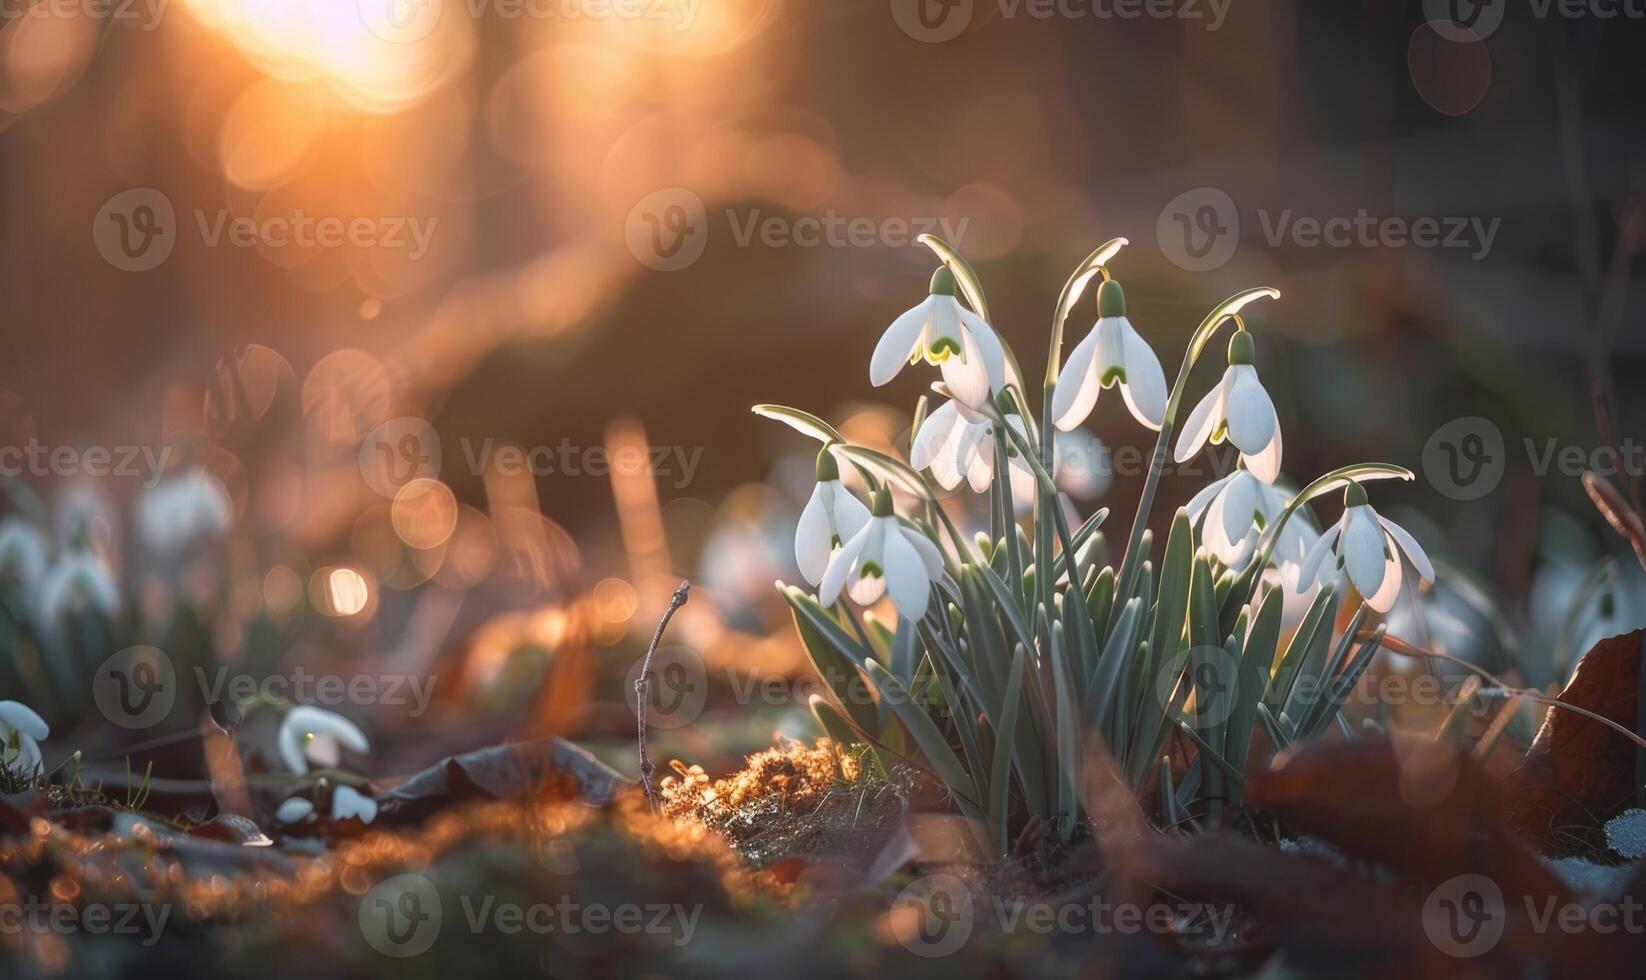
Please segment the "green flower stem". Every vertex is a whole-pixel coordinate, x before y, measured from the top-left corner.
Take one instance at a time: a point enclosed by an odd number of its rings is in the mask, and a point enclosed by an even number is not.
[[[1162,472],[1189,374],[1207,344],[1224,321],[1231,319],[1249,302],[1262,298],[1279,299],[1279,291],[1270,287],[1261,287],[1241,292],[1219,304],[1203,321],[1192,336],[1176,380],[1171,390],[1154,453],[1124,555],[1121,576],[1116,595],[1116,604],[1120,604],[1133,596],[1144,559],[1140,553],[1142,540]]]

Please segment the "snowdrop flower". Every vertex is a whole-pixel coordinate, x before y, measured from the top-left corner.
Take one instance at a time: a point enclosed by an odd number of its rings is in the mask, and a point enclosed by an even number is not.
[[[1433,582],[1435,578],[1433,567],[1421,546],[1406,530],[1379,515],[1370,507],[1365,490],[1358,484],[1351,484],[1345,494],[1345,511],[1340,521],[1318,539],[1303,560],[1300,587],[1316,581],[1323,572],[1334,574],[1344,572],[1372,609],[1384,614],[1391,609],[1403,583],[1405,561],[1409,561],[1424,581]],[[1322,568],[1329,554],[1333,560],[1330,569]]]
[[[31,597],[44,575],[47,561],[44,539],[34,525],[20,517],[12,516],[0,521],[0,579],[8,579],[18,584],[25,597]]]
[[[218,478],[202,468],[195,467],[181,474],[165,479],[138,499],[135,516],[137,527],[144,541],[160,554],[174,554],[199,538],[223,534],[233,523],[233,506],[226,489]]]
[[[795,554],[800,570],[808,583],[816,586],[823,578],[834,550],[853,537],[868,523],[870,516],[868,508],[842,484],[838,463],[826,447],[818,455],[816,465],[816,485],[800,516],[795,533]]]
[[[118,613],[121,603],[119,587],[109,566],[99,555],[87,550],[75,550],[61,556],[46,575],[40,585],[37,602],[42,621],[53,625],[65,614],[94,610],[106,617],[113,617]]]
[[[974,492],[984,493],[994,480],[996,459],[996,422],[956,400],[949,400],[924,420],[910,449],[910,465],[916,469],[930,469],[933,477],[946,490],[954,490],[964,479]],[[1032,505],[1036,478],[1030,466],[1020,455],[1014,442],[1008,438],[1004,444],[1008,457],[1008,474],[1014,501],[1020,505]],[[1014,405],[1001,404],[1002,415],[1027,443],[1032,444],[1022,419]]]
[[[979,316],[963,306],[956,297],[956,280],[946,265],[933,274],[928,299],[899,316],[883,334],[872,356],[869,379],[877,387],[889,383],[906,365],[922,359],[941,367],[943,378],[954,397],[975,408],[983,406],[989,397],[1003,388],[1007,380],[1004,350],[992,327]]]
[[[1053,419],[1058,428],[1067,432],[1079,426],[1093,410],[1101,390],[1118,384],[1124,400],[1132,415],[1146,427],[1158,431],[1163,425],[1168,395],[1164,373],[1156,355],[1128,320],[1123,291],[1116,281],[1104,281],[1098,291],[1099,319],[1090,334],[1074,348],[1064,366],[1063,375],[1053,394]]]
[[[1282,452],[1281,432],[1272,401],[1260,382],[1254,366],[1254,346],[1249,332],[1238,330],[1231,339],[1228,351],[1228,367],[1220,383],[1209,392],[1190,414],[1179,437],[1174,456],[1178,463],[1185,462],[1199,451],[1209,439],[1214,444],[1228,440],[1239,450],[1247,468],[1263,483],[1273,483],[1279,474]]]
[[[1113,467],[1107,448],[1095,434],[1083,429],[1076,429],[1056,439],[1054,444],[1055,466],[1053,474],[1057,487],[1070,496],[1083,500],[1095,500],[1107,493],[1113,483]]]
[[[1186,508],[1191,522],[1201,526],[1202,543],[1226,566],[1237,571],[1242,571],[1255,555],[1261,535],[1284,511],[1290,500],[1287,495],[1247,470],[1238,469],[1204,488],[1189,501]],[[1278,565],[1300,565],[1320,535],[1301,512],[1294,512],[1282,529],[1272,555],[1273,562]]]
[[[49,728],[40,716],[27,706],[15,701],[0,701],[0,757],[11,771],[33,776],[42,770],[42,755],[38,743],[49,737]]]
[[[899,616],[917,620],[926,612],[932,580],[943,573],[943,558],[936,545],[919,532],[902,524],[894,513],[890,491],[882,490],[875,493],[871,518],[832,558],[819,588],[818,599],[825,607],[836,603],[843,588],[854,602],[861,606],[872,605],[889,592]]]
[[[308,773],[311,762],[322,768],[333,768],[339,764],[343,746],[357,753],[370,752],[370,744],[364,733],[353,723],[339,714],[307,706],[299,705],[288,711],[282,721],[277,737],[278,750],[287,768],[300,775]]]
[[[349,785],[339,785],[331,792],[331,818],[335,821],[357,818],[366,824],[372,823],[378,814],[379,806],[376,800],[361,793]],[[299,796],[286,799],[277,810],[275,816],[276,823],[294,825],[305,822],[312,818],[317,810],[310,799]]]

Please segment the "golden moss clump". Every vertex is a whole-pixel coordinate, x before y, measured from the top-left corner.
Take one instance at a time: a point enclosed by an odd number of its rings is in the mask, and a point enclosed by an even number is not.
[[[858,781],[861,769],[858,757],[838,750],[826,737],[809,746],[799,741],[786,741],[748,757],[746,768],[726,778],[713,780],[698,766],[687,766],[678,760],[670,763],[677,775],[664,778],[659,789],[664,815],[677,819],[697,819],[711,826],[723,826],[741,813],[767,816],[804,815],[817,809],[830,787]]]

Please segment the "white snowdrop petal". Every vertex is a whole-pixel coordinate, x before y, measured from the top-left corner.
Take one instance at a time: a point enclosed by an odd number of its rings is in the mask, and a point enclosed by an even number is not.
[[[332,802],[332,815],[335,820],[358,818],[364,823],[370,823],[374,821],[379,809],[377,801],[346,785],[340,785],[333,791]]]
[[[1222,413],[1223,385],[1219,384],[1206,394],[1189,415],[1179,436],[1173,458],[1181,464],[1196,454],[1206,443],[1214,431]]]
[[[1249,365],[1231,365],[1225,385],[1226,395],[1225,406],[1229,439],[1244,454],[1255,455],[1270,445],[1278,424],[1272,401],[1258,379],[1255,369]]]
[[[930,315],[932,296],[899,316],[882,335],[871,358],[870,379],[875,386],[881,386],[890,382],[911,361]]]
[[[1394,539],[1400,550],[1405,552],[1422,579],[1431,583],[1435,581],[1435,571],[1425,551],[1417,540],[1401,526],[1379,515],[1378,520],[1381,525]]]
[[[853,572],[872,529],[872,521],[850,539],[832,555],[818,588],[817,598],[820,604],[827,607],[836,603],[847,580]]]
[[[956,425],[964,424],[959,416],[955,401],[946,402],[928,415],[922,422],[910,449],[909,464],[916,470],[925,469],[930,466],[938,448],[944,445],[950,437]]]
[[[1097,401],[1100,390],[1099,377],[1094,361],[1099,344],[1098,334],[1095,329],[1071,351],[1053,392],[1052,417],[1057,428],[1064,431],[1074,430],[1089,416]]]
[[[893,533],[886,536],[884,566],[887,590],[900,615],[908,619],[916,620],[923,616],[928,603],[931,584],[925,565],[915,548],[902,533]]]
[[[1281,428],[1278,424],[1274,428],[1272,441],[1256,454],[1241,454],[1248,470],[1261,481],[1270,485],[1278,478],[1281,466],[1283,447]]]
[[[1385,579],[1386,561],[1383,530],[1371,513],[1369,506],[1349,507],[1345,520],[1340,551],[1351,582],[1364,598],[1377,594]]]
[[[900,531],[920,557],[929,575],[934,579],[941,575],[944,569],[944,561],[942,553],[938,546],[923,534],[911,528],[901,527]]]
[[[1342,525],[1341,521],[1321,535],[1304,556],[1299,571],[1297,586],[1299,593],[1319,583],[1321,569],[1328,557],[1334,553],[1334,546],[1341,533]]]
[[[1224,533],[1227,539],[1232,542],[1241,540],[1253,526],[1258,499],[1254,489],[1255,479],[1248,474],[1243,474],[1237,471],[1230,480],[1221,499],[1223,504],[1221,514]]]
[[[992,326],[972,311],[962,308],[960,314],[962,325],[966,333],[977,349],[988,377],[991,390],[997,392],[1003,390],[1007,382],[1007,367],[1003,348]],[[967,348],[969,357],[971,348]]]
[[[1119,318],[1121,325],[1120,333],[1124,351],[1124,363],[1127,379],[1121,386],[1122,395],[1133,415],[1148,428],[1157,431],[1162,427],[1168,398],[1165,376],[1157,357],[1147,343],[1125,318]]]
[[[46,722],[32,709],[18,701],[0,701],[0,735],[7,729],[13,729],[30,738],[37,740],[43,740],[49,737],[49,729]]]
[[[975,409],[986,405],[991,395],[991,387],[987,369],[982,356],[968,336],[963,339],[965,358],[952,354],[941,363],[940,369],[946,385],[955,399]]]
[[[795,552],[797,564],[807,583],[817,585],[827,568],[829,557],[833,549],[833,530],[830,520],[828,494],[825,483],[819,483],[815,487],[797,522],[795,537]]]
[[[1397,555],[1385,560],[1382,581],[1375,593],[1366,598],[1367,606],[1380,613],[1388,613],[1398,598],[1403,581],[1403,564]]]
[[[1224,488],[1233,477],[1233,473],[1211,483],[1197,492],[1185,506],[1191,521],[1197,521],[1210,503]]]
[[[306,819],[314,813],[314,804],[309,800],[302,797],[293,797],[284,801],[276,811],[275,819],[278,823],[287,824],[293,824],[298,823]]]

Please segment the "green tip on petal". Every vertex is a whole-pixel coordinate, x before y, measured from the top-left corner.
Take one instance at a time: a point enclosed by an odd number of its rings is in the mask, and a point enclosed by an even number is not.
[[[1125,369],[1119,366],[1113,366],[1104,372],[1100,380],[1100,386],[1104,388],[1109,388],[1118,383],[1125,383],[1127,379]]]
[[[872,495],[871,506],[871,514],[876,517],[891,517],[894,513],[893,501],[891,491],[883,488]]]
[[[816,462],[816,478],[818,482],[836,481],[840,479],[840,473],[838,463],[829,449],[825,447],[818,455]]]
[[[884,574],[882,569],[875,561],[864,561],[860,568],[860,576],[863,578],[883,578]]]
[[[938,268],[934,273],[931,279],[929,292],[934,295],[955,296],[957,291],[957,283],[954,275],[947,265]]]
[[[1230,340],[1228,351],[1228,364],[1233,365],[1252,365],[1255,360],[1255,346],[1250,334],[1244,330],[1237,330]]]
[[[1368,504],[1368,495],[1362,486],[1358,483],[1351,483],[1345,491],[1345,507],[1364,506]]]
[[[935,365],[943,363],[951,356],[959,356],[964,361],[963,349],[958,341],[950,337],[938,337],[930,345],[925,355],[928,362]]]
[[[1111,280],[1105,280],[1098,289],[1097,298],[1099,318],[1127,316],[1124,293],[1118,282]]]

